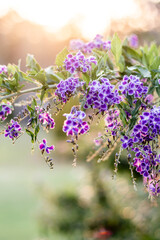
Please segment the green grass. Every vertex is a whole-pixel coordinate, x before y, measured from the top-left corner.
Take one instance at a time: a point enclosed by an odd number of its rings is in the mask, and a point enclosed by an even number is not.
[[[37,223],[38,211],[42,197],[40,192],[41,188],[49,186],[49,188],[56,192],[60,191],[65,188],[76,189],[78,180],[83,176],[83,168],[73,169],[70,163],[66,166],[62,165],[62,166],[55,164],[55,170],[51,171],[41,157],[39,151],[32,154],[30,152],[31,145],[26,140],[23,136],[20,142],[19,140],[14,146],[10,141],[5,139],[0,146],[1,157],[0,162],[0,190],[1,194],[0,201],[0,240],[39,240],[38,236],[39,234]],[[66,240],[65,236],[61,236],[55,235],[54,239]]]

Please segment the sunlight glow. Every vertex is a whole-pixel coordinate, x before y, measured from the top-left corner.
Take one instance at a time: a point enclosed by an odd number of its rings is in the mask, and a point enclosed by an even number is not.
[[[54,31],[58,31],[62,27],[68,23],[72,21],[77,23],[78,21],[78,26],[82,32],[83,35],[88,38],[94,37],[96,33],[103,33],[105,29],[109,24],[112,18],[117,19],[124,17],[131,16],[135,15],[137,11],[137,6],[134,0],[100,0],[96,1],[90,0],[83,0],[79,1],[71,0],[44,0],[46,1],[29,0],[25,1],[21,0],[6,0],[1,2],[0,14],[3,14],[10,9],[16,10],[22,17],[34,22],[42,25]]]

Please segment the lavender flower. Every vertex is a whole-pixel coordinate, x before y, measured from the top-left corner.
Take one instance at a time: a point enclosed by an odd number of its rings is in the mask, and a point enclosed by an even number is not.
[[[49,155],[50,151],[54,150],[54,146],[53,145],[49,147],[47,146],[47,142],[45,138],[44,140],[43,138],[42,143],[39,144],[39,147],[43,154],[45,150]]]
[[[53,129],[55,125],[54,119],[50,117],[52,116],[48,113],[46,112],[42,112],[38,115],[40,116],[38,117],[40,122],[42,125],[46,125],[46,128],[49,129]]]
[[[7,71],[7,66],[5,65],[0,65],[0,74],[5,73],[6,75]]]
[[[91,107],[100,111],[98,112],[103,112],[108,110],[110,106],[112,106],[121,102],[121,99],[119,95],[118,90],[114,90],[114,85],[111,85],[108,79],[106,78],[101,78],[100,81],[96,80],[90,82],[88,86],[89,90],[87,93],[86,100],[84,106],[85,109]]]
[[[109,41],[103,41],[103,36],[102,36],[98,34],[97,34],[93,40],[89,42],[85,43],[82,41],[78,39],[76,41],[76,39],[71,41],[70,44],[70,49],[75,50],[79,50],[83,52],[84,53],[90,54],[91,53],[93,49],[108,50],[112,49],[111,48],[111,41],[107,40]]]
[[[13,139],[18,137],[21,132],[21,128],[22,129],[20,125],[17,121],[11,120],[11,124],[9,125],[8,126],[6,130],[5,131],[5,137],[9,136],[9,138]]]
[[[119,90],[120,90],[122,94],[127,95],[127,94],[134,97],[135,98],[140,98],[144,96],[146,96],[146,95],[148,91],[148,87],[144,86],[143,87],[143,82],[140,81],[139,77],[132,75],[128,76],[126,74],[123,78],[123,79],[120,85],[119,86]]]
[[[78,110],[76,107],[72,107],[71,112],[70,114],[64,114],[64,115],[67,119],[64,123],[63,127],[63,131],[68,135],[79,135],[87,133],[87,132],[89,129],[89,127],[86,121],[83,121],[83,120],[86,116],[86,114],[82,111]]]
[[[12,110],[13,108],[10,102],[7,102],[7,104],[3,103],[0,105],[0,120],[3,121],[7,118],[8,115],[12,113]]]
[[[84,58],[86,57],[82,54],[83,53],[79,51],[76,55],[68,54],[68,55],[64,62],[64,66],[66,70],[72,74],[76,71],[81,71],[85,73],[86,72],[91,70],[91,65],[92,63],[96,65],[97,65],[97,62],[95,57],[91,56],[87,58]]]
[[[60,81],[60,82],[57,86],[57,88],[55,92],[55,96],[56,94],[62,102],[66,103],[69,98],[73,95],[75,94],[75,92],[79,90],[83,86],[84,82],[81,82],[77,79],[79,78],[73,78],[71,77],[65,80]]]
[[[135,34],[131,35],[129,38],[128,36],[129,45],[134,48],[137,48],[138,46],[138,36]]]
[[[112,109],[108,111],[106,115],[105,122],[107,129],[107,133],[109,129],[110,130],[111,130],[112,135],[115,136],[117,131],[120,127],[122,125],[120,121],[118,121],[119,114],[119,110],[114,110]]]

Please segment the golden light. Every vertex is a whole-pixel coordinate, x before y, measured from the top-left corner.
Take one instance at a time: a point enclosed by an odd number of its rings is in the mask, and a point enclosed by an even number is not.
[[[16,10],[22,17],[42,25],[55,32],[65,25],[73,20],[73,23],[77,18],[78,25],[83,35],[88,38],[93,38],[97,33],[102,34],[106,28],[109,24],[112,18],[117,19],[124,17],[131,16],[137,14],[138,8],[134,0],[100,0],[96,1],[90,0],[83,0],[79,1],[71,0],[47,0],[43,1],[31,0],[26,1],[20,0],[6,0],[1,3],[0,15],[1,14],[5,13],[7,10],[12,9]]]

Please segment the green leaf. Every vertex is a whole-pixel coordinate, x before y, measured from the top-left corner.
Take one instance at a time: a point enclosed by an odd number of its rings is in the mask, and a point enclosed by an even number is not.
[[[86,73],[82,73],[83,79],[86,83],[86,85],[88,85],[90,81],[90,76]]]
[[[69,53],[67,49],[65,47],[56,57],[56,61],[55,62],[58,67],[63,67],[64,63],[64,61],[66,57]]]
[[[133,128],[137,120],[137,118],[138,117],[134,116],[130,119],[129,130],[131,130]]]
[[[29,77],[31,77],[39,82],[43,85],[47,85],[47,80],[44,70],[41,70],[41,71],[35,74],[29,74]]]
[[[35,129],[34,137],[35,141],[37,140],[37,136],[40,130],[39,124],[38,124]]]
[[[42,89],[40,97],[41,103],[42,104],[46,91],[46,89]]]
[[[150,72],[147,68],[137,65],[134,66],[128,67],[127,68],[128,70],[132,72],[132,71],[136,71],[140,73],[142,77],[146,78],[150,78],[151,77],[151,73]]]
[[[141,62],[141,55],[140,52],[139,54],[137,50],[130,48],[132,47],[127,46],[123,46],[124,53],[127,53],[127,57],[130,57],[140,62]]]
[[[26,128],[26,132],[31,138],[31,142],[34,143],[34,133],[27,129]]]
[[[121,56],[122,54],[122,44],[120,39],[116,33],[115,33],[111,42],[111,50],[115,58],[116,64],[118,64]]]
[[[158,96],[160,97],[160,87],[156,87],[156,91]]]
[[[33,55],[28,54],[26,60],[26,67],[29,67],[31,71],[33,70],[37,72],[39,72],[41,69],[40,65],[38,63],[35,59]]]
[[[151,65],[150,66],[150,70],[158,70],[160,65],[160,57],[158,56],[159,57],[155,57]]]
[[[47,79],[47,83],[49,84],[61,82],[60,81],[63,79],[61,78],[57,75],[54,73],[53,66],[51,66],[47,68],[46,67],[45,71]]]

